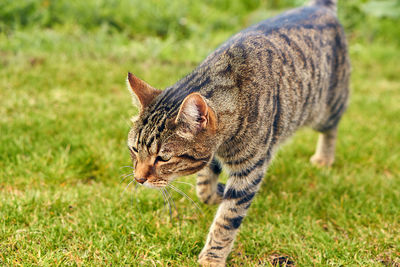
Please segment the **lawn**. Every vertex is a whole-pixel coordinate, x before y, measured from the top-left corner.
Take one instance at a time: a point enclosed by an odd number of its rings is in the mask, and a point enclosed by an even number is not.
[[[0,266],[100,265],[167,266],[195,266],[217,206],[202,205],[197,199],[194,186],[178,183],[174,184],[200,205],[200,210],[189,200],[171,190],[176,205],[171,216],[160,192],[132,185],[122,175],[127,174],[131,159],[125,144],[131,117],[137,113],[124,83],[129,70],[159,89],[167,87],[189,72],[223,41],[240,29],[304,2],[300,0],[196,1],[183,0],[165,1],[96,0],[84,1],[5,0],[0,3]],[[243,224],[228,262],[228,266],[271,266],[278,262],[277,258],[286,259],[291,266],[400,266],[400,26],[400,5],[398,1],[341,0],[338,14],[348,33],[353,70],[351,85],[351,104],[340,126],[336,163],[330,169],[318,169],[308,163],[316,144],[317,134],[308,129],[301,130],[279,151]],[[178,179],[194,185],[195,176]]]

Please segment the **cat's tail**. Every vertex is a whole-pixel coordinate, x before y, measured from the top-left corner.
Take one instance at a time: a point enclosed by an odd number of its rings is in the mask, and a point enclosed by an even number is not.
[[[335,13],[336,15],[337,11],[337,0],[311,0],[309,3],[309,5],[314,5],[323,6],[329,9]]]

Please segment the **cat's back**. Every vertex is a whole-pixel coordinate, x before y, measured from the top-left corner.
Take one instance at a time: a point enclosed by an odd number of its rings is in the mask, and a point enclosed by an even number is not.
[[[320,55],[321,48],[334,45],[343,48],[347,47],[344,31],[335,13],[325,7],[310,6],[293,9],[249,27],[236,34],[223,44],[205,60],[205,64],[214,61],[226,60],[227,55],[234,61],[247,59],[251,60],[255,57],[267,56],[271,52],[275,52],[282,58],[282,62],[286,63],[285,55],[291,50],[295,50],[300,61],[305,61],[307,56],[313,54]]]
[[[203,92],[213,92],[212,100],[216,103],[222,103],[228,99],[230,106],[234,106],[239,115],[238,120],[246,115],[250,124],[256,129],[260,127],[270,127],[270,122],[275,120],[275,124],[282,136],[288,136],[299,127],[303,125],[318,125],[324,121],[332,106],[337,105],[336,101],[340,95],[347,95],[347,89],[344,85],[348,79],[350,70],[347,49],[347,43],[343,29],[334,12],[324,7],[310,6],[291,10],[256,24],[236,34],[209,56],[202,66],[212,66],[212,78],[217,81],[218,86],[213,86],[213,90],[207,90]],[[268,117],[275,113],[280,119]]]
[[[272,34],[277,32],[286,31],[290,31],[294,30],[300,32],[305,30],[312,29],[320,31],[331,28],[340,27],[340,23],[337,18],[336,14],[330,10],[326,8],[317,6],[306,6],[308,7],[303,7],[292,9],[276,16],[265,20],[248,28],[243,30],[242,33],[249,32],[260,32],[266,35]]]

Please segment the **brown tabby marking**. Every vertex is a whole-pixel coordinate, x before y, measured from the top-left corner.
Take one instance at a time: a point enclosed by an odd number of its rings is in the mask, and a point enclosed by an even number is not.
[[[199,256],[199,263],[204,266],[224,266],[239,227],[246,214],[252,200],[256,194],[270,162],[279,145],[301,127],[308,126],[320,132],[316,153],[311,159],[314,164],[330,166],[333,162],[338,123],[347,106],[349,90],[350,65],[344,32],[336,16],[336,0],[313,0],[308,7],[294,9],[250,27],[236,34],[211,54],[191,73],[164,91],[158,91],[132,75],[128,76],[130,86],[141,104],[141,111],[128,136],[128,144],[136,171],[135,178],[137,182],[150,187],[164,187],[176,177],[199,172],[197,184],[197,194],[202,201],[209,204],[220,203],[217,213],[212,224],[204,247]],[[221,171],[220,160],[230,173],[226,186],[217,182]]]

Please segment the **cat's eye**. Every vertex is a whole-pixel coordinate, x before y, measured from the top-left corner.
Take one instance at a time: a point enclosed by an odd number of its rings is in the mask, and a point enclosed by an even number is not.
[[[172,158],[169,156],[157,156],[154,163],[155,164],[158,162],[167,162]]]

